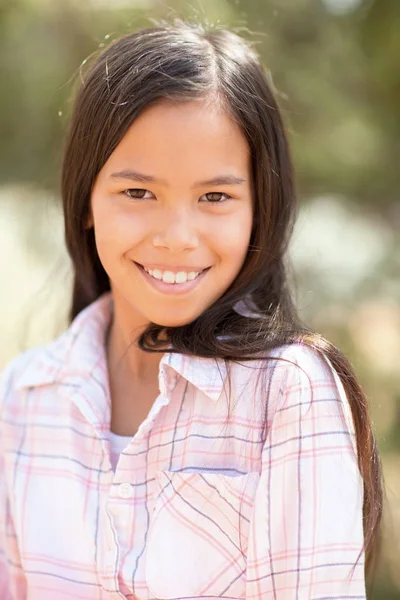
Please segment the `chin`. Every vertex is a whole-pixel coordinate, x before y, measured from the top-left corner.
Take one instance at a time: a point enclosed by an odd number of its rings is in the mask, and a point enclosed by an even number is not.
[[[193,319],[191,320],[184,321],[180,320],[168,320],[170,321],[165,320],[159,321],[151,321],[155,324],[162,327],[168,328],[172,328],[181,327],[186,325],[190,323]]]
[[[187,325],[193,321],[197,318],[196,316],[190,317],[186,319],[178,318],[166,318],[164,314],[164,316],[157,319],[153,319],[151,320],[153,323],[162,327],[181,327]]]

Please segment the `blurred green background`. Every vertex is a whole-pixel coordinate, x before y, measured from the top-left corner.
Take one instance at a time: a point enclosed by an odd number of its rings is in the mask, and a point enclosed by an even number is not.
[[[154,0],[4,0],[0,6],[0,121],[1,125],[0,158],[0,263],[2,286],[0,297],[0,367],[23,349],[50,340],[65,328],[70,299],[71,273],[64,246],[58,187],[63,138],[82,61],[117,36],[150,24],[152,20],[176,15],[229,27],[256,41],[283,111],[293,151],[302,206],[291,246],[299,308],[304,319],[348,354],[369,397],[374,426],[382,456],[386,488],[385,540],[375,588],[368,597],[378,600],[400,600],[400,234],[400,0],[171,0],[167,3]]]

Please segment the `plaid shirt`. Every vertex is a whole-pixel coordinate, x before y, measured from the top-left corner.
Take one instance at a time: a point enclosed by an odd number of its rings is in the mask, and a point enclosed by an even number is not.
[[[363,543],[362,513],[363,483],[357,464],[354,429],[349,405],[338,377],[329,364],[302,344],[282,346],[273,355],[287,359],[232,364],[230,409],[228,414],[226,371],[223,361],[164,353],[159,366],[159,396],[148,416],[121,454],[115,471],[111,468],[109,436],[111,407],[103,336],[113,311],[111,295],[107,293],[80,314],[66,332],[51,344],[27,351],[12,361],[1,377],[0,452],[0,600],[43,600],[174,599],[215,598],[261,600],[326,600],[365,599],[364,553],[351,573]],[[256,367],[264,366],[265,379],[260,377]]]

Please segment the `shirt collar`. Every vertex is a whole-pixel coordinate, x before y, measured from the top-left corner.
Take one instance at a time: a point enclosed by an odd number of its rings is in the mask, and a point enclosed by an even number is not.
[[[100,378],[99,385],[108,387],[105,365],[106,361],[104,340],[112,311],[112,295],[108,291],[81,312],[65,332],[53,342],[36,350],[32,359],[25,370],[15,383],[17,388],[33,387],[60,382],[66,386],[79,386],[79,381],[86,380],[92,376]],[[162,357],[159,367],[159,382],[162,393],[173,388],[176,382],[176,374],[180,375],[204,393],[212,400],[216,401],[220,396],[226,376],[226,367],[223,359],[196,357],[167,352]]]

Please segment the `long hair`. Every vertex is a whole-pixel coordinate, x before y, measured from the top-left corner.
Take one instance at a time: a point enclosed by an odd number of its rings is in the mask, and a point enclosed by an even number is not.
[[[321,336],[302,325],[293,303],[288,283],[286,253],[297,211],[296,194],[292,163],[282,117],[264,69],[250,42],[227,30],[188,23],[178,19],[171,23],[165,23],[124,36],[110,43],[106,49],[91,56],[75,101],[63,159],[62,188],[66,243],[73,264],[74,278],[71,319],[110,288],[110,282],[97,253],[93,228],[86,228],[89,212],[91,191],[97,175],[132,123],[142,110],[163,99],[179,102],[215,95],[242,130],[250,147],[254,203],[252,232],[247,255],[238,276],[220,298],[191,323],[178,327],[166,327],[150,323],[137,341],[139,348],[149,352],[164,352],[166,338],[172,351],[202,357],[219,357],[227,362],[252,360],[280,345],[301,341],[328,358],[341,379],[350,405],[355,426],[359,468],[364,482],[363,520],[366,573],[370,574],[379,546],[382,509],[382,474],[366,398],[347,359],[336,347]],[[257,318],[249,318],[233,309],[238,301],[256,310]]]

